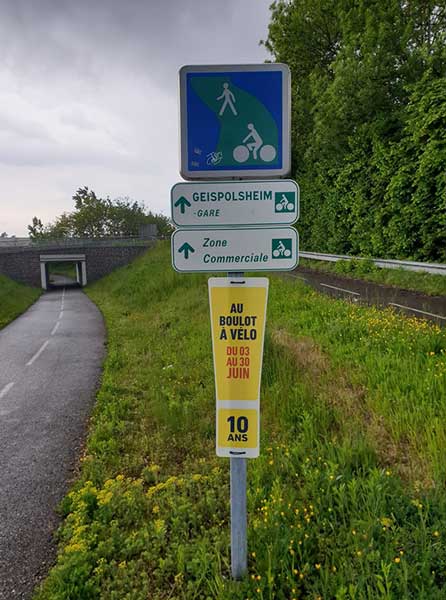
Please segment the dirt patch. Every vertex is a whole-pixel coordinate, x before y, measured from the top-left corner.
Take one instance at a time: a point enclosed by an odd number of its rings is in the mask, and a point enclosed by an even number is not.
[[[417,487],[431,487],[435,484],[429,475],[430,471],[429,463],[420,457],[408,439],[395,440],[392,435],[382,416],[375,413],[368,404],[368,393],[365,387],[352,384],[344,373],[332,368],[328,357],[310,337],[294,337],[284,329],[274,329],[271,336],[273,343],[286,350],[292,357],[296,365],[313,389],[317,388],[318,396],[324,399],[327,405],[333,407],[340,415],[341,429],[359,432],[365,436],[375,451],[382,466],[393,470],[405,481]]]
[[[281,329],[274,329],[271,336],[274,343],[286,349],[292,356],[298,366],[311,375],[320,375],[328,372],[329,360],[317,345],[312,338],[306,337],[295,338],[285,330]]]

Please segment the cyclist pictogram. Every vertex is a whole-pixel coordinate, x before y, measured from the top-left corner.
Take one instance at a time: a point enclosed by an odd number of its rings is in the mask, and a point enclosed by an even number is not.
[[[247,127],[250,131],[247,136],[243,139],[242,143],[234,148],[233,153],[234,160],[240,163],[246,162],[249,158],[251,153],[254,160],[258,160],[258,156],[264,162],[270,162],[274,160],[276,156],[276,149],[270,144],[263,145],[263,140],[256,129],[253,123],[249,123]]]
[[[292,239],[286,238],[288,239],[272,239],[272,258],[277,259],[290,258],[292,254]]]
[[[286,212],[293,212],[295,209],[295,192],[276,192],[274,200],[275,202],[275,213],[281,212],[285,213]]]

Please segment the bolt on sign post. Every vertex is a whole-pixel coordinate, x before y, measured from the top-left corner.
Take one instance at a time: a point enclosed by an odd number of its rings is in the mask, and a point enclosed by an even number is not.
[[[247,574],[247,512],[246,505],[247,459],[259,457],[260,387],[268,287],[267,278],[245,278],[242,271],[281,271],[294,269],[298,262],[298,233],[291,225],[299,218],[299,188],[296,182],[285,178],[291,169],[290,134],[291,96],[290,70],[285,64],[259,64],[255,65],[207,65],[182,67],[179,74],[180,102],[180,174],[192,183],[177,183],[171,190],[172,219],[177,228],[171,239],[172,265],[179,272],[226,272],[229,277],[209,278],[209,284],[216,395],[216,451],[218,456],[230,458],[231,552],[231,570],[233,579],[240,579]]]

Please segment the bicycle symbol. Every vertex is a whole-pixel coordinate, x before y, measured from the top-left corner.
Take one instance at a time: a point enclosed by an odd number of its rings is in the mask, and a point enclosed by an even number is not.
[[[287,258],[291,257],[292,252],[291,251],[291,245],[292,241],[288,239],[284,240],[272,240],[272,254],[273,258]]]
[[[276,194],[275,205],[275,212],[290,212],[294,211],[295,206],[294,201],[289,201],[286,194],[284,193],[281,194],[281,198],[279,193]]]
[[[270,162],[276,158],[276,150],[273,146],[268,144],[264,145],[263,140],[252,123],[248,123],[248,128],[251,132],[243,139],[242,144],[235,147],[233,151],[233,157],[236,162],[243,163],[247,161],[250,157],[251,153],[254,160],[257,160],[259,155],[261,160],[265,162]]]

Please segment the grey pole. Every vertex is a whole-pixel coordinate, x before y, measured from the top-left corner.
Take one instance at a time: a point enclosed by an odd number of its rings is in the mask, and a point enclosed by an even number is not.
[[[247,493],[247,458],[230,458],[230,491],[231,513],[231,567],[232,577],[237,580],[243,578],[247,572],[247,503],[246,499]]]
[[[233,579],[240,580],[246,575],[247,571],[247,458],[234,458],[230,457],[230,498],[231,520],[231,571]],[[239,278],[244,276],[243,272],[235,272],[227,274],[229,278]]]

